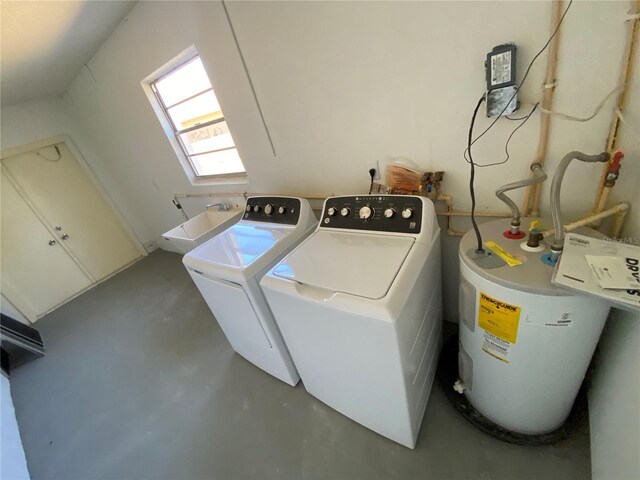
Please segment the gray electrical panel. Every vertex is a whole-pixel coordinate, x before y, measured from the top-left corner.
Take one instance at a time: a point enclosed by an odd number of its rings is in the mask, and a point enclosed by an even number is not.
[[[513,113],[518,108],[516,78],[516,48],[515,44],[505,44],[494,47],[487,55],[485,64],[487,96],[486,95],[487,117],[491,117]]]

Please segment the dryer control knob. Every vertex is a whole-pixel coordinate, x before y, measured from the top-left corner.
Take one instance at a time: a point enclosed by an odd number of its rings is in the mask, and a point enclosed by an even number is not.
[[[349,216],[350,212],[351,212],[350,208],[347,207],[343,207],[340,211],[341,216],[345,217]]]
[[[274,206],[271,204],[267,204],[265,207],[265,214],[270,215],[272,215],[274,212]]]
[[[337,213],[337,209],[334,207],[330,207],[329,209],[328,207],[327,213],[329,216],[333,216]]]
[[[374,209],[369,206],[362,206],[359,211],[359,215],[360,219],[367,220],[373,217],[374,215]]]
[[[253,211],[257,213],[258,212],[262,209],[261,208],[259,205],[255,205],[253,208]]]
[[[411,208],[406,208],[402,210],[402,217],[406,219],[408,219],[412,217],[413,215],[413,209]]]
[[[251,205],[247,205],[246,207],[246,211],[249,212],[253,209],[252,208]]]
[[[283,206],[282,206],[278,208],[278,213],[281,214],[285,214],[286,212],[286,208]]]
[[[391,218],[395,215],[396,211],[392,208],[387,208],[384,212],[384,216],[387,218]]]

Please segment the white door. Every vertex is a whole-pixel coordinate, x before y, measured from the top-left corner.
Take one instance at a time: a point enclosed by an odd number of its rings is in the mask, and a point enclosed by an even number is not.
[[[55,236],[48,231],[8,180],[5,175],[0,175],[1,182],[0,215],[1,247],[0,264],[2,293],[31,321],[62,303],[92,284],[89,278],[64,250]]]
[[[123,228],[110,207],[64,143],[60,143],[5,158],[2,163],[22,194],[31,204],[49,228],[56,231],[56,241],[63,242],[66,249],[79,263],[94,282],[104,278],[141,256],[141,252]]]

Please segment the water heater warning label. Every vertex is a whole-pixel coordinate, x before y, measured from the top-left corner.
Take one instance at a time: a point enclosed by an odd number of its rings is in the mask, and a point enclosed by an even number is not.
[[[507,303],[489,296],[481,292],[480,295],[478,320],[479,326],[487,332],[500,339],[512,344],[516,343],[517,334],[521,308]]]
[[[493,357],[506,363],[510,363],[509,362],[508,358],[511,347],[513,344],[495,336],[485,331],[484,334],[483,351]]]

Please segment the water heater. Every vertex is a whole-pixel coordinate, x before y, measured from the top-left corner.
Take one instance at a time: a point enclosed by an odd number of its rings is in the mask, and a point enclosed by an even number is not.
[[[523,263],[516,266],[503,265],[496,268],[482,268],[470,255],[476,247],[476,239],[472,230],[462,238],[459,251],[461,275],[459,307],[460,311],[458,367],[465,395],[476,410],[489,420],[510,431],[528,435],[537,435],[551,432],[560,427],[568,416],[589,364],[609,312],[609,303],[563,290],[551,283],[553,267],[541,260],[545,246],[530,252],[521,248],[522,239],[505,238],[504,232],[509,229],[508,220],[502,219],[482,224],[480,228],[483,240],[495,242]],[[529,228],[530,218],[522,220],[523,230]]]

